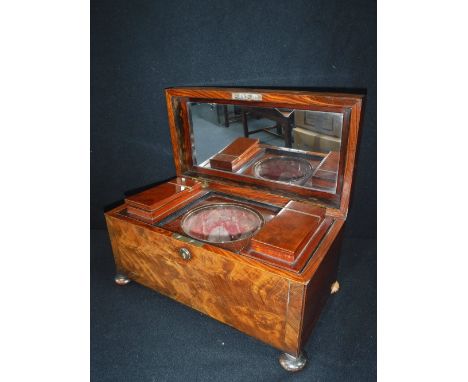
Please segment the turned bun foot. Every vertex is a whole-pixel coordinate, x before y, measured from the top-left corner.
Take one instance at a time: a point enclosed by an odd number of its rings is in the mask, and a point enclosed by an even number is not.
[[[303,352],[302,352],[296,357],[287,353],[284,353],[280,355],[279,360],[280,365],[286,370],[290,372],[296,372],[302,370],[305,366],[307,362],[307,358],[305,356]]]
[[[119,285],[124,285],[128,284],[131,281],[125,274],[121,273],[117,273],[114,279],[116,284]]]
[[[331,286],[331,294],[334,294],[338,292],[340,288],[340,285],[338,281],[335,281]]]

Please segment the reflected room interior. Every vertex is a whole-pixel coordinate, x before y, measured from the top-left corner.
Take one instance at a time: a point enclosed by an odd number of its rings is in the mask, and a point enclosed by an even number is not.
[[[193,164],[199,168],[231,173],[258,179],[295,185],[309,189],[335,194],[336,192],[344,116],[342,112],[259,107],[230,104],[189,102],[188,106],[192,138]]]

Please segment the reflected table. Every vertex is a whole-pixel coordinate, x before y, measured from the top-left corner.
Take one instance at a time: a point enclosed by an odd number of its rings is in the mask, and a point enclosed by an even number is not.
[[[276,109],[256,108],[254,109],[250,107],[241,107],[242,120],[244,133],[244,137],[248,137],[251,135],[262,131],[282,137],[285,141],[285,147],[290,148],[292,147],[292,130],[294,126],[294,114],[292,110],[284,111]],[[260,128],[255,130],[249,130],[248,123],[248,116],[259,118],[265,118],[276,122],[274,126]],[[276,129],[276,133],[271,131]]]

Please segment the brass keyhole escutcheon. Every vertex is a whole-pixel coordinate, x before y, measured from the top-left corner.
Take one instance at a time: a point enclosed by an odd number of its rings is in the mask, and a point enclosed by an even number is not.
[[[185,260],[189,260],[191,258],[191,254],[189,250],[186,248],[180,248],[179,251],[180,256]]]

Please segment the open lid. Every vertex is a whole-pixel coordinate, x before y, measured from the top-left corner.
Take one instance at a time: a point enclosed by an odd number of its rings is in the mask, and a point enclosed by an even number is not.
[[[264,189],[271,193],[287,195],[297,199],[310,200],[336,210],[339,215],[346,216],[352,182],[363,95],[322,93],[300,91],[233,88],[169,88],[166,92],[170,129],[177,175],[215,180],[247,187]]]

